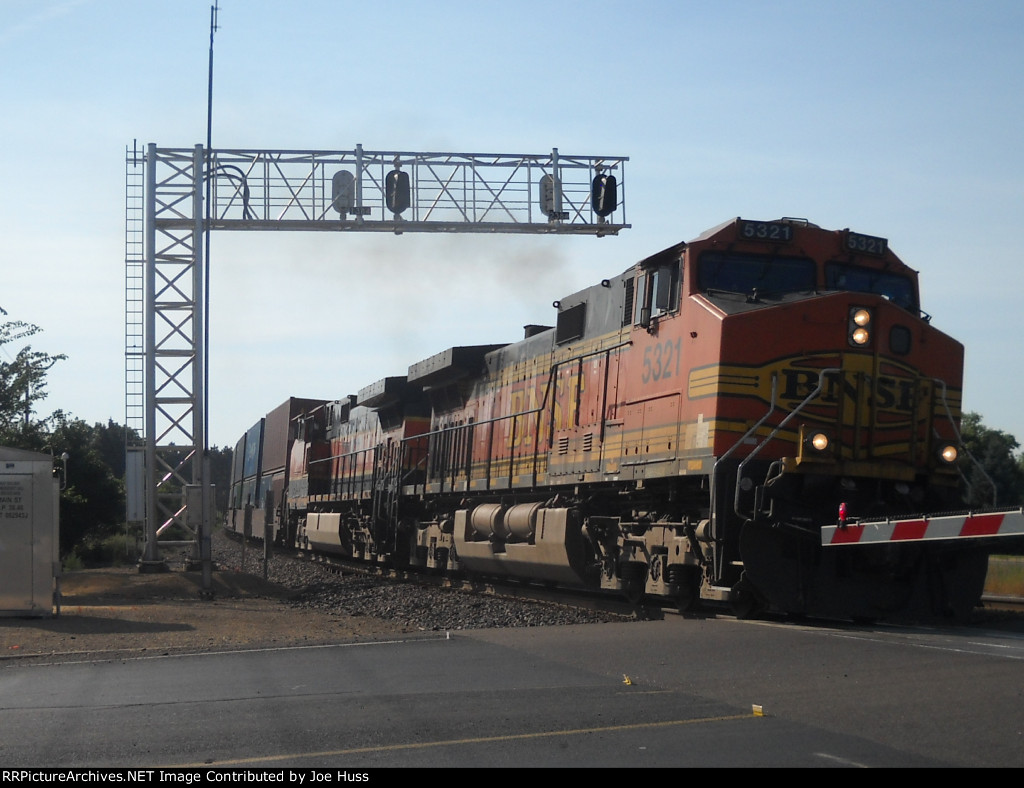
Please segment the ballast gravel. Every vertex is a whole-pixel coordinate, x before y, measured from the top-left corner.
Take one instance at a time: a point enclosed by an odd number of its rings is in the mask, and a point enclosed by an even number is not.
[[[366,617],[392,621],[422,631],[439,631],[491,628],[548,626],[629,621],[627,617],[572,606],[477,593],[472,591],[434,586],[411,581],[352,572],[339,573],[324,565],[287,554],[272,554],[267,562],[266,579],[293,592],[290,600],[293,606],[356,617]],[[215,563],[222,567],[230,566],[257,576],[264,575],[264,560],[262,547],[247,549],[243,560],[241,544],[223,533],[212,539],[212,553]]]

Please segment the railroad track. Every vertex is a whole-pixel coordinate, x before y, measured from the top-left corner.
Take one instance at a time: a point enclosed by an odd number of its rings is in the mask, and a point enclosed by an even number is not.
[[[618,595],[582,589],[558,589],[539,584],[500,579],[442,575],[438,573],[394,568],[386,565],[349,560],[334,556],[313,555],[305,552],[275,548],[271,558],[313,565],[333,574],[369,576],[442,589],[450,589],[527,603],[536,603],[574,608],[626,619],[657,619],[680,614],[675,607],[660,600],[646,599],[635,605]],[[1011,612],[1024,610],[1024,599],[1016,596],[1000,596],[986,595],[982,600],[985,609]],[[695,617],[732,616],[732,611],[728,607],[707,605],[689,614]],[[262,554],[262,545],[250,543],[253,553]],[[240,536],[228,533],[233,542],[239,545]],[[255,565],[261,564],[262,558],[255,558]]]
[[[346,560],[331,556],[312,556],[295,550],[294,559],[314,562],[333,572],[372,575],[401,581],[495,596],[527,602],[564,605],[627,618],[662,618],[660,605],[635,605],[608,593],[579,589],[554,588],[512,580],[446,575],[409,569],[397,569],[387,566]]]

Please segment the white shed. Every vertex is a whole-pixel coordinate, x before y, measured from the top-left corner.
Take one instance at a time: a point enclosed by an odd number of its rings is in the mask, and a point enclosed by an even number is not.
[[[50,455],[9,448],[0,447],[0,616],[51,616],[59,612],[58,581],[60,574],[59,547],[59,479],[54,476],[54,460]]]

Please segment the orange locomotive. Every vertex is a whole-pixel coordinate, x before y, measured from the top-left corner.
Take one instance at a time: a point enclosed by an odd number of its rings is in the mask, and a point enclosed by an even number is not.
[[[556,302],[556,326],[527,326],[525,339],[508,345],[453,347],[349,398],[309,409],[296,418],[290,441],[292,465],[281,513],[283,538],[302,547],[445,571],[617,590],[638,601],[644,594],[671,597],[683,608],[704,600],[728,601],[743,616],[764,608],[790,613],[875,618],[897,611],[962,616],[979,601],[987,564],[986,543],[976,538],[831,546],[823,535],[841,519],[912,517],[956,508],[963,348],[934,327],[920,308],[917,274],[898,259],[883,238],[820,228],[804,220],[752,221],[736,219],[636,263],[622,274]]]

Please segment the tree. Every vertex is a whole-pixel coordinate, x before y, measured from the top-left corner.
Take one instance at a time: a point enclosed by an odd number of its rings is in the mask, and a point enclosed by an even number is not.
[[[233,450],[227,447],[220,448],[214,445],[209,451],[210,461],[210,477],[209,482],[215,485],[215,504],[217,512],[222,514],[227,511],[231,480],[231,467]]]
[[[995,485],[996,502],[1000,506],[1016,506],[1024,502],[1024,457],[1018,459],[1014,453],[1020,446],[1015,437],[1007,433],[986,427],[978,413],[968,412],[962,416],[961,433],[964,446],[991,479],[992,484],[964,452],[960,460],[960,469],[967,481],[965,500],[972,507],[991,506],[993,499],[992,483]]]
[[[137,432],[108,419],[107,425],[103,425],[98,423],[94,425],[95,437],[95,446],[103,460],[117,478],[125,477],[126,455],[126,446],[130,443],[134,444],[138,442]]]
[[[73,552],[86,561],[110,557],[110,549],[102,546],[105,539],[118,533],[124,523],[125,509],[125,449],[129,438],[137,438],[128,428],[111,421],[90,425],[59,410],[41,419],[35,408],[46,396],[46,372],[66,356],[33,351],[27,344],[14,354],[7,346],[16,346],[41,331],[38,327],[19,321],[3,320],[0,324],[0,351],[7,360],[0,361],[0,445],[59,456],[69,454],[66,485],[61,492],[60,515],[60,555],[66,557]],[[216,484],[216,505],[219,511],[226,511],[231,469],[231,449],[213,447],[210,451],[211,481]],[[0,308],[0,317],[8,314]]]
[[[42,419],[33,419],[36,404],[46,397],[46,373],[57,362],[66,358],[64,354],[54,355],[32,350],[31,346],[26,345],[12,355],[8,346],[25,340],[40,332],[39,327],[20,321],[4,321],[0,325],[0,415],[0,445],[19,446],[22,438],[31,439],[45,433],[52,416]],[[7,312],[0,307],[0,314],[6,318]]]
[[[117,476],[104,457],[105,428],[100,423],[92,426],[81,420],[68,418],[61,414],[55,417],[54,427],[42,448],[57,457],[66,452],[69,456],[67,467],[66,486],[61,495],[60,546],[61,555],[65,555],[89,541],[97,543],[119,531],[124,520],[125,500],[123,473]],[[124,446],[122,442],[120,454],[123,469]]]
[[[60,555],[66,556],[86,539],[98,540],[116,531],[123,519],[124,509],[123,468],[124,464],[124,428],[119,428],[111,422],[105,430],[99,423],[93,427],[58,410],[48,416],[40,417],[35,408],[46,396],[46,374],[57,362],[67,358],[64,354],[53,355],[34,350],[27,344],[14,351],[11,346],[16,347],[41,331],[39,327],[20,321],[3,320],[0,327],[0,444],[59,457],[67,451],[69,471],[61,492],[60,515]]]

